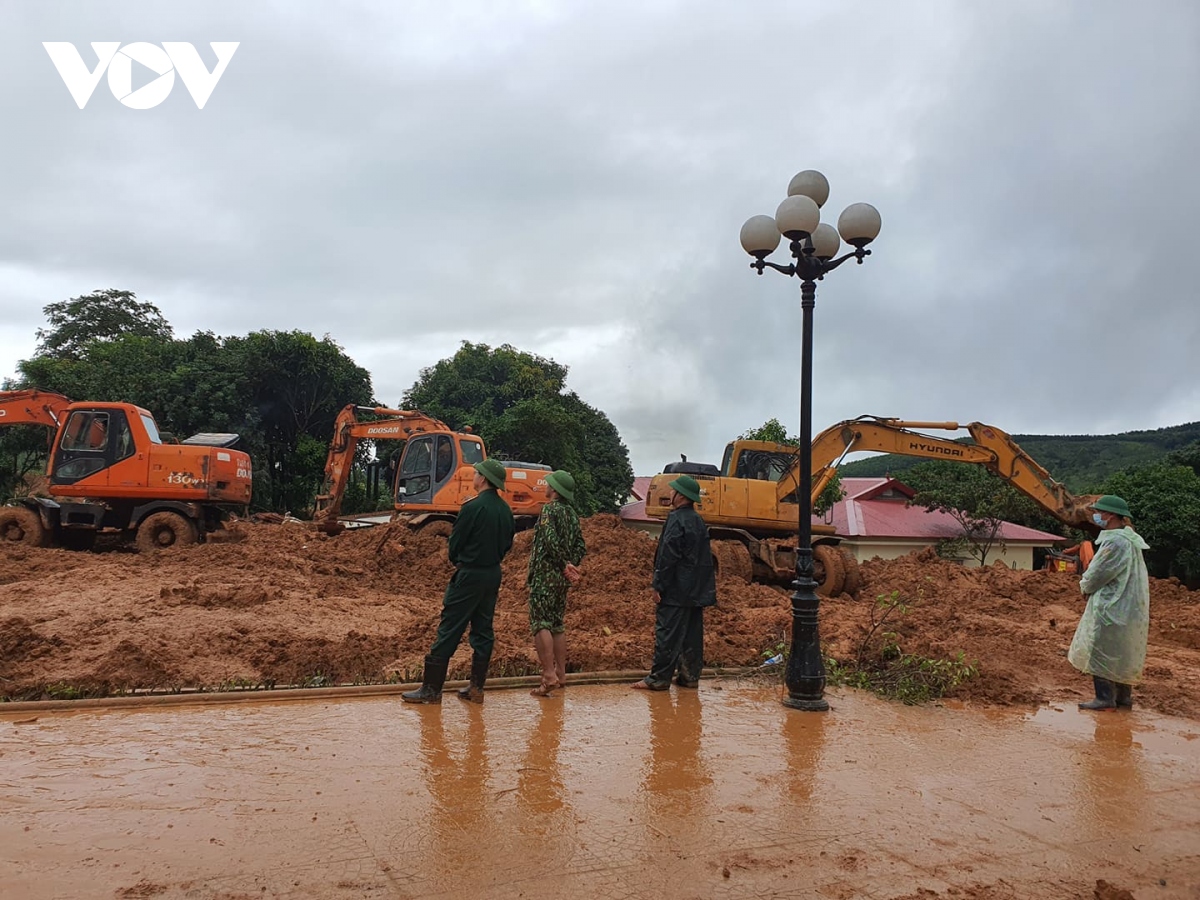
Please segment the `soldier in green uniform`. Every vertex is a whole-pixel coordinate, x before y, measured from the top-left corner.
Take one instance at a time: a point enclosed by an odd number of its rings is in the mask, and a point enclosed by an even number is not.
[[[579,566],[586,552],[577,514],[572,507],[575,485],[573,477],[567,471],[559,470],[546,476],[549,501],[543,508],[534,532],[528,572],[530,626],[542,670],[542,683],[531,691],[532,696],[548,697],[556,687],[565,687],[566,665],[566,645],[564,620],[568,588],[580,578]]]
[[[689,475],[681,475],[670,482],[672,507],[658,542],[652,586],[656,602],[655,648],[651,673],[646,678],[633,684],[632,688],[646,690],[668,690],[672,678],[677,672],[676,685],[693,688],[698,686],[703,663],[703,613],[705,608],[716,604],[715,578],[707,527],[693,506],[701,497],[699,483]]]
[[[504,489],[506,472],[499,460],[487,459],[475,464],[474,487],[478,495],[463,505],[455,521],[449,540],[449,559],[457,568],[444,594],[441,618],[434,644],[425,660],[422,688],[402,694],[403,701],[413,703],[439,703],[450,660],[468,626],[473,654],[469,686],[457,692],[461,699],[483,703],[483,689],[494,644],[493,618],[501,579],[501,562],[513,544],[514,520],[510,507],[497,492]]]

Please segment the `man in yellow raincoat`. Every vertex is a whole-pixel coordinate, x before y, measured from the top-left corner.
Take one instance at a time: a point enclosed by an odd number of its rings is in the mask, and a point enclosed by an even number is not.
[[[1078,669],[1093,676],[1096,699],[1078,704],[1084,710],[1132,709],[1132,686],[1140,680],[1146,657],[1149,619],[1149,581],[1143,554],[1149,547],[1130,525],[1131,514],[1125,500],[1113,495],[1104,495],[1092,504],[1093,520],[1102,530],[1096,542],[1098,550],[1080,581],[1081,592],[1087,597],[1087,604],[1068,652],[1069,662]]]

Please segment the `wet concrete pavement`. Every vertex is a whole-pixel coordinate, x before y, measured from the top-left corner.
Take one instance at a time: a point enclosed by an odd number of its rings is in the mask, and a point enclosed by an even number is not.
[[[1067,705],[1030,712],[898,707],[855,692],[831,692],[832,712],[817,715],[784,709],[775,687],[704,681],[700,690],[646,695],[615,685],[574,687],[542,702],[519,690],[489,692],[483,708],[447,696],[443,707],[405,707],[395,697],[69,712],[0,713],[0,898],[336,898],[481,897],[695,898],[786,897],[1090,897],[1099,878],[1144,898],[1200,898],[1200,723],[1144,713],[1081,714]]]

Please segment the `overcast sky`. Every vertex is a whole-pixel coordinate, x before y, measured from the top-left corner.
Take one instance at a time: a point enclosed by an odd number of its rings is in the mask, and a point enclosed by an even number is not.
[[[569,366],[568,386],[615,421],[641,475],[679,457],[719,463],[724,442],[772,417],[799,428],[799,282],[750,270],[737,233],[747,216],[774,211],[795,171],[821,169],[833,186],[823,217],[832,223],[848,203],[867,200],[880,209],[884,228],[864,266],[845,265],[819,285],[815,322],[814,429],[861,414],[988,422],[1010,432],[1099,434],[1200,420],[1200,246],[1200,3],[1104,2],[615,2],[35,2],[0,0],[0,376],[33,353],[43,305],[105,287],[128,289],[158,306],[180,335],[299,329],[334,338],[371,373],[377,398],[393,405],[422,369],[453,353],[462,340],[515,345]],[[78,109],[41,42],[74,41],[89,69],[97,63],[89,41],[191,41],[212,69],[211,40],[241,43],[202,111],[179,80],[161,106],[138,110],[121,105],[103,77],[84,110]],[[134,88],[153,77],[135,63]]]

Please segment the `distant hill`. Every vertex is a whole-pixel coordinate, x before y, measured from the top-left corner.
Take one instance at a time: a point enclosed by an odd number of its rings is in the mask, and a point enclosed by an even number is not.
[[[1155,462],[1173,451],[1200,440],[1200,421],[1149,431],[1135,431],[1112,435],[1013,435],[1014,440],[1035,460],[1074,493],[1085,493],[1097,486],[1110,474],[1131,467]],[[887,454],[845,464],[838,470],[843,477],[898,475],[926,459]]]

